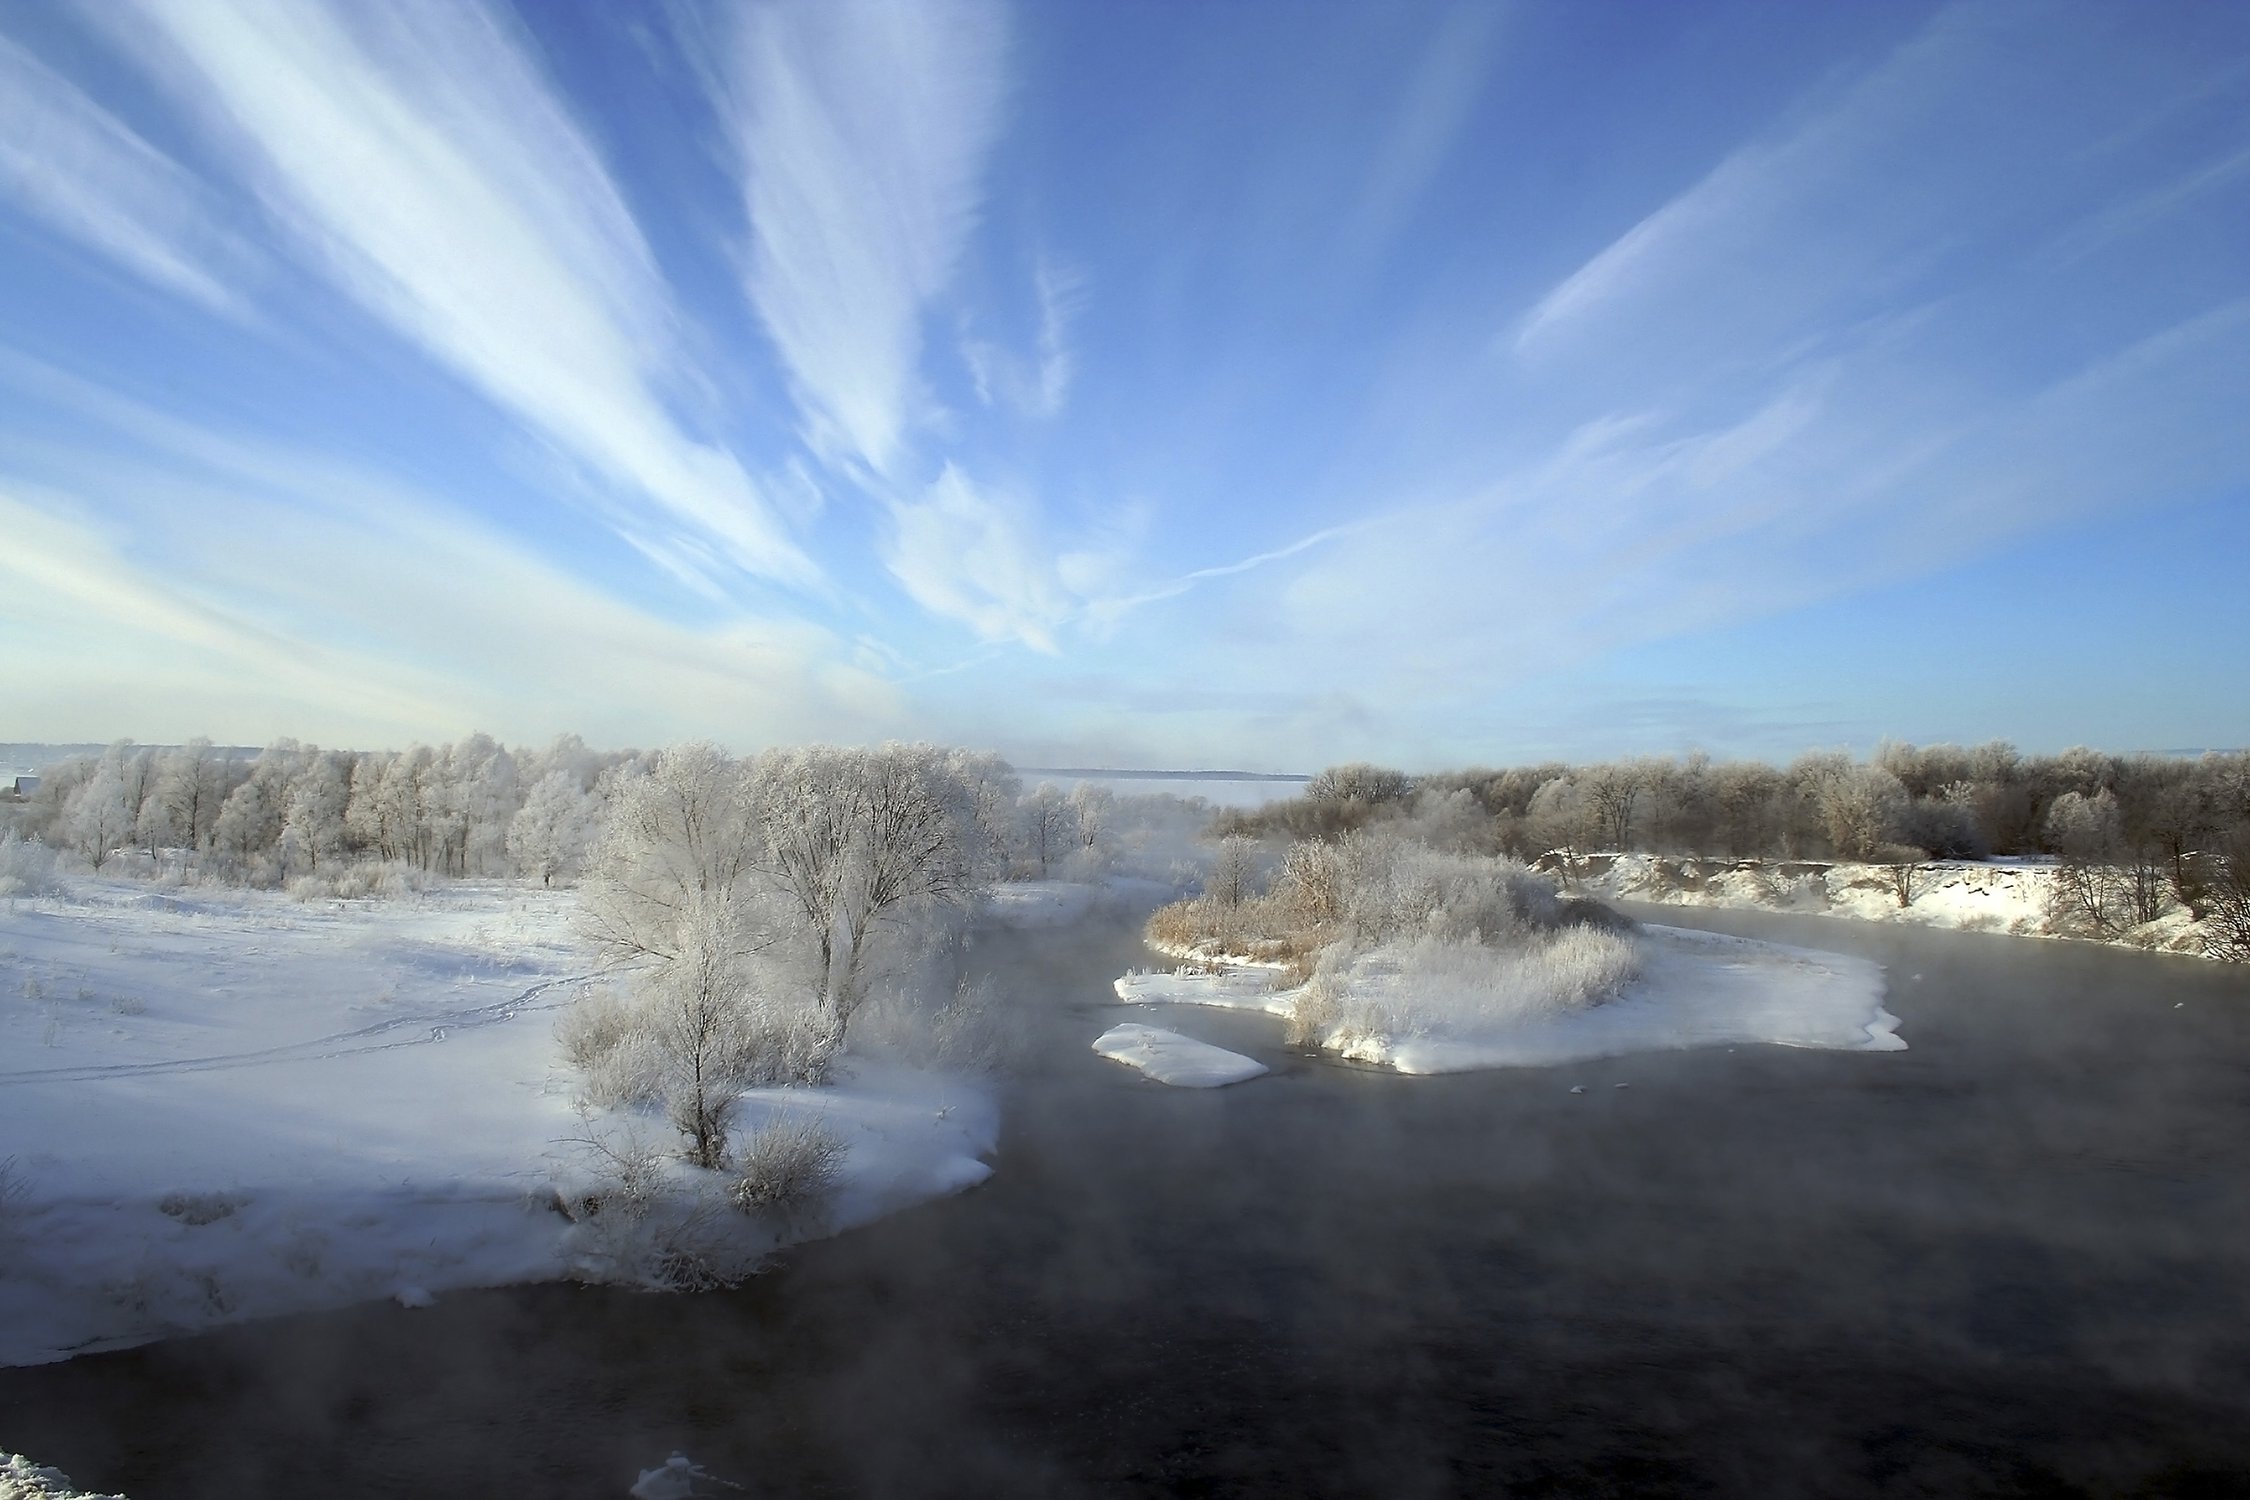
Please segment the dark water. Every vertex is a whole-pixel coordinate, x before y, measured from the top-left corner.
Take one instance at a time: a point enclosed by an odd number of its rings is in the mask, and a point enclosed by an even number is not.
[[[370,1306],[0,1375],[0,1443],[130,1495],[616,1495],[676,1447],[759,1495],[2229,1496],[2250,1494],[2250,976],[2189,962],[2015,940],[1742,914],[1657,917],[1865,954],[1889,965],[1907,1053],[1841,1054],[1749,1047],[1419,1080],[1290,1058],[1268,1018],[1181,1010],[1173,1025],[1273,1063],[1276,1075],[1216,1093],[1163,1090],[1085,1050],[1108,1023],[1107,980],[1144,957],[1125,924],[985,946],[1017,994],[1036,1067],[1011,1087],[998,1176],[984,1188],[801,1252],[732,1294],[662,1297],[563,1287],[448,1296],[434,1312]]]

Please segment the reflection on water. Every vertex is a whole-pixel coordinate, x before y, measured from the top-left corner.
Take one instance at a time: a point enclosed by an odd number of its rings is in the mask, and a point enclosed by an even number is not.
[[[1650,917],[1866,954],[1889,966],[1908,1053],[1846,1054],[1748,1047],[1416,1080],[1288,1055],[1270,1017],[1184,1010],[1166,1024],[1270,1064],[1273,1075],[1218,1092],[1165,1090],[1093,1055],[1087,1042],[1119,1017],[1108,981],[1146,958],[1128,925],[997,938],[979,948],[1020,1004],[1033,1070],[1013,1085],[997,1177],[984,1188],[821,1245],[737,1292],[679,1298],[555,1286],[453,1296],[420,1313],[384,1304],[0,1375],[0,1442],[133,1496],[499,1493],[618,1497],[675,1450],[761,1495],[2232,1494],[2250,1491],[2250,975],[2106,950],[1756,914],[1665,910]]]

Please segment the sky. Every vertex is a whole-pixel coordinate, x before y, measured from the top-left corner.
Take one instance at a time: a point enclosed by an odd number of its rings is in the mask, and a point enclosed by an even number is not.
[[[1674,751],[1771,756],[1900,738],[2163,749],[2250,744],[2250,6],[2212,4],[1394,3],[573,3],[569,0],[0,0],[0,740],[396,744],[482,731],[532,744],[569,730],[605,746],[927,738],[995,748],[1020,763],[1303,771],[1365,757],[1413,769]]]

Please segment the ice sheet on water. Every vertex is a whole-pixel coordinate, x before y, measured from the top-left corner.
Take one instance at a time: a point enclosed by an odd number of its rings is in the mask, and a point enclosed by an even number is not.
[[[1213,1088],[1240,1082],[1267,1073],[1267,1068],[1253,1059],[1176,1033],[1135,1023],[1123,1023],[1108,1030],[1092,1044],[1095,1051],[1114,1060],[1135,1067],[1157,1081],[1176,1087]]]

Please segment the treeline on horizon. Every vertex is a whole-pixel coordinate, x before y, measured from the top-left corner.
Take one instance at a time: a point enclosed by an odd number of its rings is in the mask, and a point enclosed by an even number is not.
[[[2195,757],[2119,755],[2083,748],[2026,756],[2004,741],[1969,747],[1885,742],[1863,761],[1841,752],[1809,752],[1784,765],[1687,757],[1647,757],[1577,766],[1561,763],[1412,775],[1367,763],[1333,767],[1313,779],[1300,797],[1220,813],[1215,826],[1221,835],[1329,840],[1386,819],[1412,819],[1444,841],[1533,861],[1558,858],[1565,865],[1594,852],[1639,852],[1695,858],[1901,862],[2046,855],[2070,870],[2104,872],[2088,890],[2094,925],[2124,927],[2151,920],[2173,901],[2203,917],[2217,890],[2250,870],[2250,752],[2214,752]]]
[[[1840,751],[1809,752],[1782,766],[1756,761],[1716,761],[1700,753],[1573,765],[1559,761],[1500,769],[1476,768],[1413,775],[1364,762],[1331,767],[1312,779],[1301,796],[1221,813],[1220,833],[1327,838],[1388,816],[1440,816],[1447,801],[1490,821],[1485,833],[1501,851],[1525,858],[1561,849],[1754,858],[1868,860],[1889,848],[1910,850],[1930,859],[2063,854],[2076,808],[2090,803],[2127,846],[2182,858],[2250,818],[2250,752],[2210,752],[2197,757],[2111,754],[2078,746],[2053,755],[2024,755],[2004,741],[1966,747],[1884,741],[1866,761]]]
[[[382,751],[327,750],[286,738],[250,755],[197,738],[170,748],[120,742],[47,765],[33,794],[0,807],[0,832],[74,857],[98,874],[120,871],[268,886],[289,884],[307,894],[387,894],[424,877],[534,877],[550,885],[582,875],[623,792],[693,745],[656,750],[595,751],[576,735],[560,736],[545,748],[510,748],[481,732],[448,744]],[[1049,782],[1026,789],[1012,767],[994,753],[952,751],[977,781],[1000,876],[1094,878],[1120,865],[1169,877],[1179,848],[1191,845],[1209,813],[1206,804],[1167,796],[1125,799],[1146,804],[1129,830],[1117,827],[1110,790],[1084,782],[1066,792]]]

